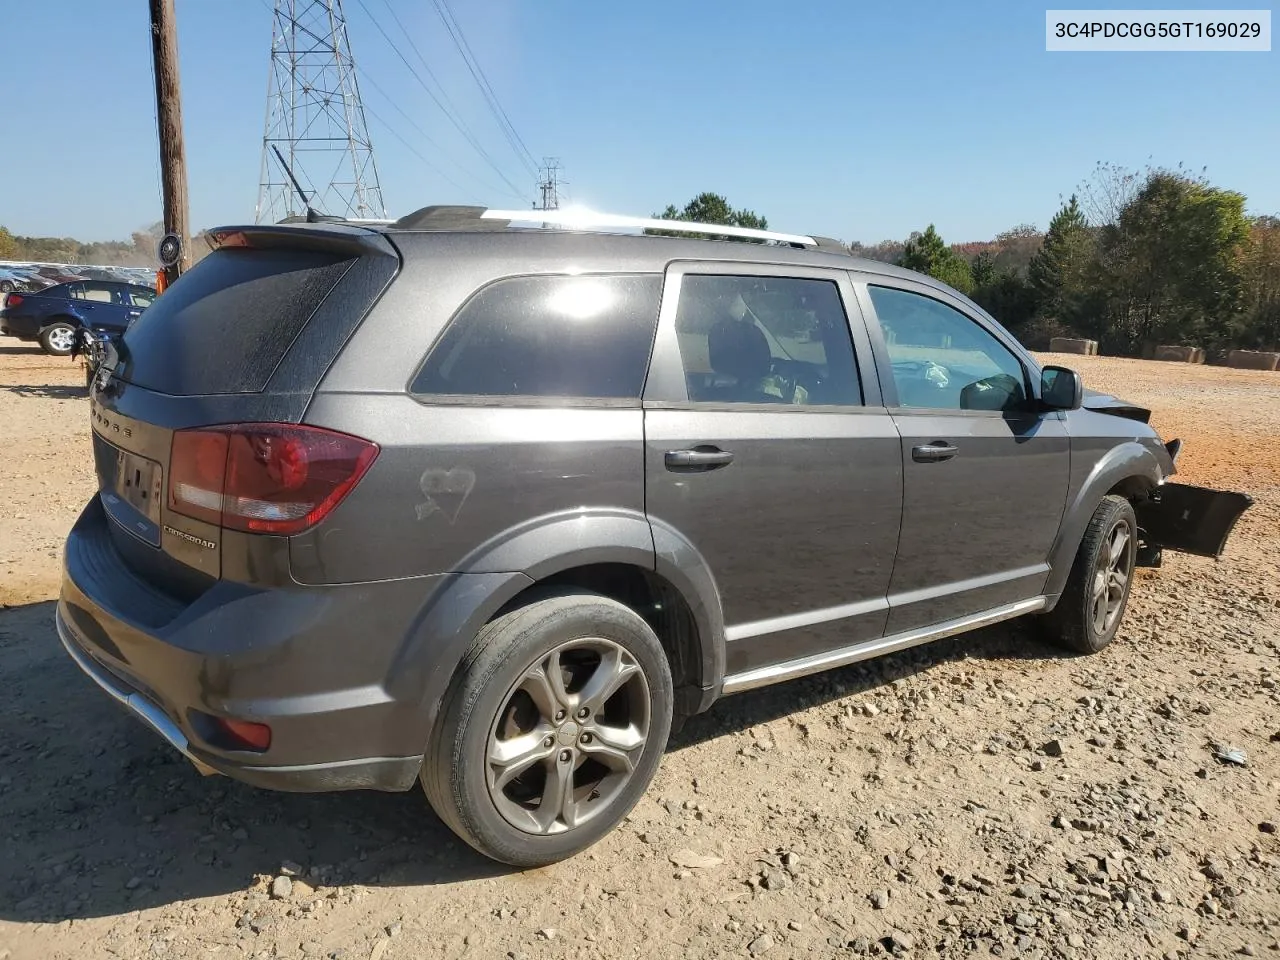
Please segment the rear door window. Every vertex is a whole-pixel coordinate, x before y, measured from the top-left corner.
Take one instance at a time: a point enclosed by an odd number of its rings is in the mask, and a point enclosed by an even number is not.
[[[210,253],[143,312],[124,335],[124,366],[116,375],[145,388],[172,395],[251,393],[261,391],[299,333],[355,260],[340,254],[312,250],[223,248]]]
[[[433,349],[410,387],[414,393],[451,396],[607,399],[638,399],[641,394],[657,322],[661,275],[534,276],[505,279],[483,288],[462,307]]]

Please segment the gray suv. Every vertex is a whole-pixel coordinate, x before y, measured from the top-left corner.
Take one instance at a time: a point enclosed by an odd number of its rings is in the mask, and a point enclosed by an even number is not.
[[[610,233],[598,228],[646,222],[604,218],[592,229],[519,228],[499,211],[430,207],[392,223],[311,222],[214,230],[215,250],[155,301],[101,364],[91,392],[92,440],[100,488],[69,534],[56,627],[68,653],[89,677],[203,770],[282,790],[409,789],[419,780],[438,815],[479,852],[514,865],[544,864],[575,854],[612,829],[647,788],[674,724],[732,693],[787,680],[1031,613],[1069,650],[1095,652],[1116,636],[1136,564],[1157,565],[1163,547],[1217,556],[1248,497],[1169,483],[1178,444],[1161,442],[1142,408],[1084,391],[1072,370],[1043,367],[975,303],[923,275],[852,257],[828,240],[712,226],[661,224],[664,229],[749,241]]]

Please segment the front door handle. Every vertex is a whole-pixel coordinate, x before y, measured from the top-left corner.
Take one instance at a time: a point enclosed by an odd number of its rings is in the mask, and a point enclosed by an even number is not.
[[[958,447],[944,441],[934,441],[928,444],[912,447],[912,457],[914,461],[924,463],[945,461],[954,457],[958,452]]]
[[[664,457],[664,464],[668,470],[679,471],[706,471],[729,465],[734,460],[734,453],[711,446],[700,446],[696,448],[667,451]]]

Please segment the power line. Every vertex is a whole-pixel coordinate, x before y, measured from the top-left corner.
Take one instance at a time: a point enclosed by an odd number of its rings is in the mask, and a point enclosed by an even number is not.
[[[478,141],[448,109],[405,56],[371,12],[364,0],[356,0],[374,25],[409,71],[459,132],[511,190],[511,195],[517,197],[523,196],[517,186],[512,182]]]
[[[483,202],[472,192],[454,180],[410,143],[371,108],[366,106],[366,112],[379,123],[394,137],[398,140],[427,166],[468,198]]]
[[[512,123],[473,52],[447,0],[432,0],[437,12],[455,46],[485,99],[500,129],[520,160],[532,172],[536,172],[537,165],[532,155]]]

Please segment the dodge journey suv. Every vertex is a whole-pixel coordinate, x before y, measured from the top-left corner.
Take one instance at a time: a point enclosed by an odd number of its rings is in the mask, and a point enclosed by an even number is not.
[[[544,864],[579,852],[618,824],[652,779],[673,725],[730,695],[1029,614],[1070,651],[1096,652],[1116,636],[1137,564],[1157,565],[1163,548],[1218,556],[1248,497],[1170,483],[1178,441],[1162,442],[1139,407],[1084,391],[1075,372],[1039,363],[976,304],[937,282],[806,236],[606,217],[552,229],[559,215],[520,213],[433,206],[391,223],[310,222],[213,230],[214,251],[155,301],[100,366],[90,396],[98,490],[69,534],[57,629],[78,667],[200,769],[278,790],[409,789],[419,780],[439,817],[481,853],[514,865]],[[666,235],[616,233],[619,227],[662,229]]]

